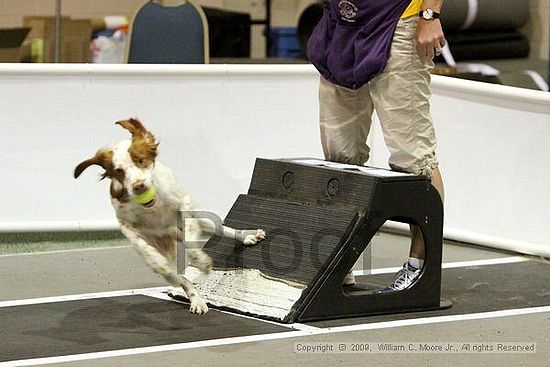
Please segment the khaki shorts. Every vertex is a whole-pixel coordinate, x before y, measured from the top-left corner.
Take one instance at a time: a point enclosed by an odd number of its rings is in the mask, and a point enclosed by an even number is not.
[[[438,166],[436,155],[436,137],[430,113],[430,71],[434,65],[432,60],[420,57],[416,51],[416,32],[417,16],[399,20],[392,43],[391,56],[384,70],[367,84],[356,91],[330,83],[321,77],[320,90],[320,118],[321,138],[326,160],[363,165],[369,158],[370,149],[366,142],[370,129],[373,110],[377,111],[386,144],[390,152],[389,165],[396,170],[431,176],[432,170]]]

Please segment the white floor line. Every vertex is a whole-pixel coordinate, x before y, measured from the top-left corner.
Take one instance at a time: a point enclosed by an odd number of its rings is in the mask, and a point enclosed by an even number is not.
[[[320,330],[322,330],[322,328],[317,327],[309,325],[298,323],[293,323],[295,324],[290,324],[293,328],[299,330],[303,331],[307,331],[313,334],[317,333]]]
[[[25,299],[4,301],[0,301],[0,307],[7,307],[46,303],[71,301],[98,298],[102,298],[143,294],[148,292],[159,293],[167,290],[170,287],[152,287],[154,288],[133,289],[81,294]],[[511,257],[467,261],[443,263],[442,267],[445,269],[452,268],[474,266],[482,266],[515,263],[529,261],[529,258],[520,256],[515,256]],[[372,269],[369,274],[380,274],[393,273],[401,269],[397,267],[395,268],[388,268]],[[360,270],[356,270],[353,275],[363,275],[367,272]]]
[[[0,362],[0,367],[34,366],[55,363],[71,362],[105,358],[165,352],[214,346],[237,344],[270,340],[274,340],[295,337],[306,336],[311,333],[303,331],[289,331],[280,333],[264,334],[251,336],[235,337],[210,340],[157,346],[117,350],[62,356],[41,358],[3,362]]]
[[[161,292],[162,291],[168,289],[168,287],[152,287],[154,288],[131,289],[125,290],[111,291],[70,295],[57,296],[15,300],[5,301],[0,301],[0,308],[5,307],[19,306],[50,303],[82,300],[100,298],[116,297],[123,296],[138,295],[153,291]]]
[[[443,269],[447,269],[465,267],[487,266],[492,265],[507,264],[523,262],[531,260],[527,257],[519,256],[514,256],[510,257],[498,258],[477,260],[463,261],[443,263],[442,266]],[[382,268],[367,270],[354,270],[353,274],[357,276],[395,273],[401,269],[401,267],[389,267],[387,268]]]
[[[169,296],[166,292],[168,289],[167,287],[166,289],[158,291],[152,290],[147,290],[141,293],[141,295],[142,295],[158,299],[165,300],[177,303],[184,304],[186,303],[180,300],[176,299],[175,299]]]
[[[300,330],[277,333],[238,337],[234,337],[175,344],[150,347],[135,348],[100,352],[42,358],[0,362],[0,367],[34,366],[54,363],[58,363],[135,355],[191,349],[264,341],[286,339],[299,337],[316,336],[341,333],[392,328],[399,327],[435,324],[442,323],[507,317],[550,312],[550,306],[537,307],[459,315],[430,317],[392,321],[347,326],[333,327],[323,329],[319,328],[308,328],[308,330]]]
[[[419,318],[392,321],[344,326],[332,327],[321,329],[315,334],[331,334],[335,333],[359,331],[391,328],[408,326],[425,325],[449,322],[477,320],[526,315],[540,313],[546,313],[550,312],[550,306],[536,307],[504,310],[467,314]]]
[[[54,254],[67,253],[78,252],[89,251],[106,250],[126,248],[131,248],[131,245],[122,245],[118,246],[98,247],[83,248],[71,249],[65,249],[46,251],[29,252],[23,253],[14,253],[0,254],[0,258],[7,257],[23,256],[42,255]]]
[[[521,256],[513,256],[509,257],[488,259],[475,260],[444,263],[442,267],[443,269],[447,269],[465,267],[487,266],[494,265],[509,264],[530,261],[529,257]]]

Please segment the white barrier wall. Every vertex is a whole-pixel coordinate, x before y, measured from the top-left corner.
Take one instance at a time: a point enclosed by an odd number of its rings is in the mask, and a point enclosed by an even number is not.
[[[56,228],[100,228],[117,226],[109,200],[107,180],[98,184],[99,167],[91,167],[76,181],[72,176],[75,165],[94,154],[99,148],[130,137],[126,131],[113,124],[116,120],[137,116],[160,140],[159,159],[172,168],[183,187],[189,192],[200,209],[211,210],[224,216],[239,193],[246,193],[256,157],[276,158],[287,157],[321,156],[316,112],[318,78],[310,69],[298,68],[201,66],[73,65],[0,65],[0,135],[3,143],[2,176],[2,209],[0,213],[0,230]]]
[[[72,170],[77,163],[93,154],[97,149],[127,137],[126,132],[113,124],[116,120],[133,116],[140,118],[160,138],[160,159],[173,168],[183,187],[190,192],[198,207],[225,215],[238,194],[246,192],[255,157],[322,157],[318,132],[317,72],[309,65],[207,65],[30,65],[0,64],[0,132],[4,148],[1,185],[3,196],[0,218],[0,231],[66,228],[111,228],[115,226],[114,215],[109,204],[107,182],[97,183],[98,168],[91,168],[76,182],[72,177]],[[446,235],[451,238],[543,255],[550,254],[550,198],[550,171],[546,167],[550,151],[550,94],[436,76],[433,80],[433,112],[440,144],[438,152],[446,185]],[[371,137],[373,165],[386,166],[387,153],[382,141],[379,128],[375,126]]]

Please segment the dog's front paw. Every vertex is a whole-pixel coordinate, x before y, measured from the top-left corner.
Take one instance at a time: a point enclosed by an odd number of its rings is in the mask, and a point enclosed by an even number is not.
[[[260,229],[256,229],[258,230],[245,230],[244,233],[244,237],[243,244],[246,245],[255,245],[266,238],[266,234],[264,230]]]
[[[191,301],[190,312],[195,314],[202,315],[207,313],[209,309],[206,303],[203,299],[199,297],[196,297],[192,300]]]

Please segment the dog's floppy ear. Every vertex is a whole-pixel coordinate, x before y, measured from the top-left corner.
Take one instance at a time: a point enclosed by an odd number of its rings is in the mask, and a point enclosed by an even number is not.
[[[102,174],[101,179],[109,177],[112,172],[113,165],[112,164],[112,160],[113,152],[109,150],[102,149],[97,152],[94,157],[88,159],[82,162],[77,165],[74,171],[74,179],[78,178],[85,169],[92,165],[97,165],[103,168],[106,171]]]
[[[140,150],[144,150],[152,154],[153,159],[156,155],[157,149],[159,144],[156,140],[155,136],[144,127],[142,123],[138,120],[131,117],[130,119],[118,121],[115,124],[122,126],[125,129],[129,131],[132,135],[132,145],[130,153],[135,152]]]
[[[133,138],[134,137],[142,137],[149,133],[148,132],[140,121],[136,119],[132,118],[129,118],[131,119],[117,121],[115,124],[119,125],[130,132]]]

